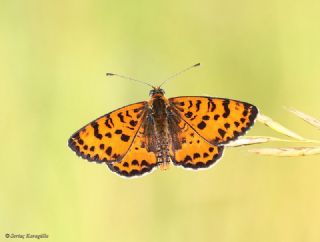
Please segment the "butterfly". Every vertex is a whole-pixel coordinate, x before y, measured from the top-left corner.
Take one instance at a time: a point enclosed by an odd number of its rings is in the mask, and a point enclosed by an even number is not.
[[[244,134],[253,125],[258,113],[257,107],[248,103],[231,99],[202,96],[181,96],[167,99],[161,86],[151,88],[149,101],[144,101],[125,106],[100,117],[85,126],[73,134],[68,141],[68,145],[79,156],[85,159],[99,163],[106,163],[110,170],[122,176],[129,177],[139,176],[148,173],[158,167],[163,170],[167,169],[170,163],[184,168],[197,169],[202,169],[210,167],[223,155],[224,145]]]

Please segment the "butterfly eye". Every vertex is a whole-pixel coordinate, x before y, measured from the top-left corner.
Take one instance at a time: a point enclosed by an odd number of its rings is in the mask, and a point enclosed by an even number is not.
[[[153,96],[155,94],[155,90],[154,89],[150,90],[149,95],[149,96]]]

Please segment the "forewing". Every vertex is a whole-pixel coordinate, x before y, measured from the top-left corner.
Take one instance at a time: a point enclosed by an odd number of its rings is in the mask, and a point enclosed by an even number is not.
[[[122,159],[128,151],[133,142],[136,135],[142,123],[144,115],[146,102],[138,103],[126,106],[109,113],[99,118],[85,126],[71,136],[68,142],[70,148],[78,155],[90,161],[95,161],[99,162],[106,161],[118,161]]]
[[[170,151],[170,155],[172,160],[175,165],[182,166],[185,168],[199,169],[200,168],[206,168],[212,165],[222,156],[224,147],[222,146],[215,146],[209,143],[201,137],[184,121],[181,119],[179,123],[180,131],[178,134],[179,140],[181,142],[179,148],[175,148],[173,142]]]
[[[145,131],[150,125],[148,122],[147,124],[145,119],[145,123],[141,127],[137,135],[134,140],[132,145],[127,153],[122,160],[117,162],[108,163],[108,167],[113,171],[122,176],[130,177],[143,175],[144,173],[151,172],[152,169],[157,166],[157,159],[155,153],[151,150],[155,150],[155,147],[150,147],[151,144],[147,144],[147,138],[145,135]]]
[[[175,108],[180,117],[197,133],[207,141],[214,145],[219,145],[227,143],[232,140],[233,140],[242,135],[253,125],[259,110],[254,105],[244,102],[229,99],[206,97],[187,97],[177,97],[169,99],[171,106]]]

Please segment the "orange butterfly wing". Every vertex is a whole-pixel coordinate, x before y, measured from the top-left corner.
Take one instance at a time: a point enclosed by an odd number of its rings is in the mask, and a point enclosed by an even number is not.
[[[132,145],[142,123],[145,110],[146,102],[141,102],[126,106],[109,113],[95,120],[82,128],[71,136],[68,142],[69,146],[77,155],[90,161],[102,162],[105,161],[119,161],[124,157]]]
[[[174,145],[170,148],[170,155],[171,159],[175,165],[182,166],[185,168],[199,169],[200,168],[206,168],[212,165],[222,156],[224,147],[222,146],[215,146],[209,143],[192,129],[187,123],[182,120],[179,122],[180,131],[178,135],[182,146],[175,150]]]
[[[120,162],[116,162],[108,163],[108,167],[114,172],[118,173],[120,175],[128,177],[137,176],[143,175],[144,173],[151,172],[153,168],[157,167],[157,158],[154,152],[149,152],[145,146],[146,142],[144,135],[144,129],[142,126],[134,140],[132,145],[127,153]]]
[[[187,97],[180,97],[170,98],[169,101],[172,106],[176,108],[182,119],[199,135],[212,145],[219,145],[227,143],[232,140],[234,140],[245,133],[254,123],[254,121],[258,113],[258,109],[255,106],[248,103],[235,100],[207,97]]]

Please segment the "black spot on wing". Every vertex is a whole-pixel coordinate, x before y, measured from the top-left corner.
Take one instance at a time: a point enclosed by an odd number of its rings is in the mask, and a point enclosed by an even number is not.
[[[142,160],[141,162],[141,166],[148,166],[149,164],[146,160]]]
[[[197,126],[198,128],[202,130],[203,129],[206,127],[206,123],[203,121],[201,121]]]
[[[207,115],[205,115],[201,118],[204,120],[209,120],[211,118]]]
[[[224,137],[226,133],[226,131],[222,129],[219,128],[218,131],[222,138],[224,138]]]
[[[193,113],[189,111],[184,115],[188,118],[191,118],[193,114]]]
[[[126,110],[126,116],[132,118],[132,116],[130,115],[128,110]]]
[[[234,138],[235,137],[237,137],[241,134],[237,131],[233,131]]]
[[[110,156],[112,153],[112,147],[109,146],[106,150],[106,152],[105,150],[106,154]]]
[[[208,111],[213,112],[215,110],[216,106],[212,99],[210,98],[209,97],[207,111],[210,112]]]
[[[120,122],[125,123],[123,114],[122,113],[122,112],[118,113],[117,115],[119,118]]]
[[[198,112],[200,108],[201,100],[197,100],[196,105],[196,112]]]
[[[116,154],[116,153],[112,155],[112,159],[113,157],[116,161],[120,156],[120,154]],[[111,151],[112,151],[112,150],[111,149]]]
[[[223,117],[226,118],[230,115],[230,111],[229,106],[230,101],[227,99],[223,101],[224,112]]]
[[[184,159],[183,163],[184,162],[192,161],[192,159],[188,154]]]
[[[109,132],[108,131],[105,135],[106,137],[111,138],[112,136],[113,135]]]
[[[105,125],[109,128],[111,129],[114,125],[113,124],[112,118],[107,118],[105,122]]]
[[[94,121],[94,122],[91,123],[92,128],[93,126],[94,132],[94,136],[99,139],[102,139],[102,134],[99,133],[99,124],[98,123]]]
[[[193,158],[196,159],[201,157],[199,153],[194,153]]]
[[[255,106],[251,106],[249,119],[251,123],[252,124],[257,116],[258,112],[258,110]]]
[[[131,126],[135,127],[136,126],[138,122],[134,120],[130,120],[130,122],[129,122]]]
[[[230,128],[230,124],[229,123],[225,123],[224,126],[227,130],[228,129]]]
[[[130,138],[131,137],[125,134],[122,134],[121,136],[121,140],[125,142],[129,142],[128,141]]]

